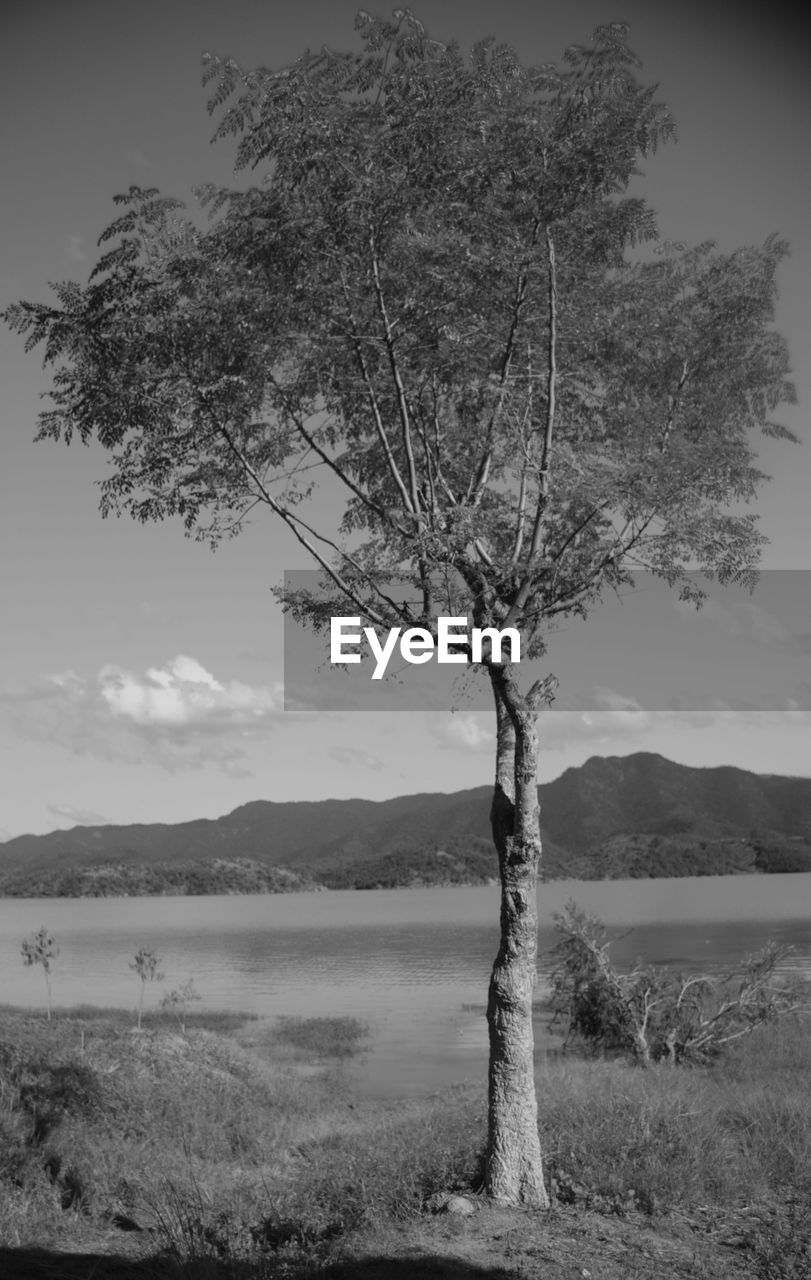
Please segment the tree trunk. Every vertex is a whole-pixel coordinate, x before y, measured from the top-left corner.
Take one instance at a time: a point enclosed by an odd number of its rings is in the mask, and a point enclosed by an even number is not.
[[[538,684],[525,696],[518,690],[508,666],[494,665],[489,667],[496,703],[497,725],[497,763],[491,822],[499,861],[501,888],[500,943],[490,982],[487,1015],[490,1041],[486,1188],[489,1196],[502,1203],[543,1208],[549,1204],[543,1176],[534,1079],[532,1005],[536,974],[537,934],[537,878],[541,848],[537,788],[538,741],[535,721],[542,701],[549,700],[549,683]]]

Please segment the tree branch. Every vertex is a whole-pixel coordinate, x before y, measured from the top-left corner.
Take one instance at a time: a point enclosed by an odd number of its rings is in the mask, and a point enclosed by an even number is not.
[[[372,379],[368,367],[354,320],[350,313],[354,349],[363,381],[366,388],[370,407],[379,439],[381,443],[390,473],[399,492],[405,509],[410,515],[416,515],[417,511],[407,489],[398,467],[385,430]]]
[[[270,381],[284,401],[286,409],[295,424],[296,429],[308,445],[365,507],[375,513],[381,520],[395,528],[400,532],[404,532],[391,517],[390,513],[386,511],[356,484],[341,466],[324,450],[304,424],[304,417],[294,409],[285,390],[271,372]]]
[[[466,498],[466,504],[476,507],[479,503],[488,479],[493,455],[493,441],[495,428],[505,397],[507,380],[514,353],[515,341],[522,308],[526,299],[529,276],[529,259],[524,265],[517,279],[511,322],[499,375],[499,395],[490,418],[486,432],[486,446],[475,475],[471,481]],[[540,218],[535,218],[533,228],[530,244],[531,251],[536,247],[540,225]]]
[[[373,228],[369,229],[369,244],[373,277],[379,313],[384,327],[385,343],[395,387],[400,418],[404,450],[408,467],[409,485],[413,514],[419,517],[420,507],[419,491],[416,474],[416,467],[411,438],[410,417],[406,393],[401,376],[394,347],[393,334],[382,288],[377,251]]]
[[[549,275],[549,288],[548,303],[549,325],[547,392],[547,412],[539,475],[539,491],[529,557],[533,558],[539,550],[543,517],[549,498],[549,469],[555,422],[557,374],[557,281],[555,247],[550,228],[546,227],[546,234]]]
[[[263,501],[278,515],[291,530],[296,538],[321,567],[336,587],[367,617],[376,625],[385,626],[387,620],[380,614],[370,609],[350,584],[320,552],[310,539],[301,532],[303,528],[336,551],[350,564],[359,571],[376,592],[392,606],[396,616],[403,617],[401,609],[382,592],[352,557],[329,540],[313,530],[302,520],[275,499],[235,441],[226,427],[219,425],[217,429],[236,458],[256,487]]]

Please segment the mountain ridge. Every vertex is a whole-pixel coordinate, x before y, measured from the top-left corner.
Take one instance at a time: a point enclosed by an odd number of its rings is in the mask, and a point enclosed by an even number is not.
[[[173,824],[155,823],[75,827],[38,836],[22,835],[0,844],[0,894],[42,893],[55,884],[70,892],[140,892],[212,892],[272,892],[321,884],[330,887],[369,887],[378,883],[479,883],[498,875],[489,828],[490,785],[453,792],[422,792],[387,800],[249,801],[220,817]],[[640,752],[625,756],[593,757],[539,787],[544,873],[550,878],[615,878],[621,875],[712,874],[756,870],[799,869],[811,869],[811,778],[756,774],[730,766],[697,767],[677,764],[658,754]]]

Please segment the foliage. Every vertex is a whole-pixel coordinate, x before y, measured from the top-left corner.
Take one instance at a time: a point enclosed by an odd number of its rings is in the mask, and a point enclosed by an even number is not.
[[[0,879],[0,897],[96,897],[177,896],[303,892],[322,886],[332,889],[364,889],[490,883],[498,872],[490,841],[474,834],[446,838],[440,846],[404,832],[400,848],[372,857],[314,863],[296,871],[246,858],[223,858],[194,861],[78,866],[13,872]],[[702,840],[644,834],[617,836],[579,856],[546,840],[542,872],[546,880],[567,879],[590,880],[726,875],[759,872],[763,874],[811,871],[811,849],[804,840],[774,837],[768,839],[731,838]]]
[[[710,1061],[732,1042],[786,1015],[811,1010],[807,993],[801,984],[781,981],[775,971],[790,950],[769,942],[761,951],[745,959],[737,970],[719,975],[693,974],[684,976],[665,967],[636,966],[628,973],[620,973],[611,968],[603,923],[569,901],[564,913],[554,916],[560,938],[553,951],[555,966],[552,973],[552,1026],[562,1025],[566,1044],[578,1040],[593,1049],[630,1053],[643,1066],[662,1059],[673,1063]]]
[[[323,864],[312,867],[312,875],[329,889],[369,889],[461,884],[488,884],[498,873],[491,842],[475,836],[450,838],[441,849],[433,844],[420,844],[417,848],[407,846],[391,853],[335,865]]]
[[[568,49],[565,66],[522,67],[513,50],[485,40],[466,61],[458,47],[435,41],[403,10],[394,22],[361,18],[361,52],[308,54],[284,70],[245,72],[231,60],[206,59],[214,112],[230,101],[215,136],[238,138],[237,165],[258,170],[262,183],[244,192],[202,187],[197,195],[214,216],[207,231],[181,215],[179,202],[136,187],[116,198],[122,213],[100,237],[105,251],[87,286],[58,285],[56,307],[19,302],[5,316],[56,368],[51,409],[41,417],[40,437],[98,439],[110,454],[111,473],[102,486],[102,513],[128,512],[140,521],[180,516],[188,532],[216,541],[239,531],[247,512],[262,504],[282,520],[325,572],[325,592],[288,594],[284,606],[317,626],[350,607],[373,624],[431,624],[435,610],[520,627],[542,653],[544,623],[557,614],[585,610],[604,588],[626,584],[628,555],[694,595],[688,563],[728,579],[752,569],[760,543],[751,516],[731,515],[724,505],[750,500],[762,479],[746,436],[750,428],[787,436],[772,415],[791,396],[785,343],[771,330],[781,241],[722,255],[710,244],[629,258],[626,250],[655,235],[652,211],[625,192],[640,159],[673,133],[670,114],[637,79],[622,25],[600,27],[591,46]],[[312,488],[311,462],[337,477],[347,501],[339,541],[300,514]],[[387,583],[395,570],[410,578],[417,598],[396,601]]]
[[[803,873],[811,871],[811,844],[798,838],[790,839],[772,836],[771,838],[756,838],[753,842],[755,854],[755,865],[758,871],[769,874]]]
[[[189,980],[179,988],[174,988],[162,998],[160,1007],[177,1018],[184,1035],[186,1031],[186,1024],[189,1005],[202,999],[201,995],[196,991],[193,978]]]
[[[0,879],[0,897],[113,897],[169,895],[188,896],[225,894],[297,892],[310,888],[311,883],[306,875],[283,867],[270,866],[249,858],[222,858],[197,861],[186,859],[175,862],[145,862],[130,864],[98,864],[91,867],[61,865],[57,867],[13,872]]]
[[[24,941],[21,946],[23,961],[26,966],[41,965],[45,977],[47,996],[47,1016],[50,1021],[51,1015],[51,986],[50,979],[52,962],[60,952],[53,938],[44,927]]]
[[[402,848],[378,856],[316,863],[295,871],[244,858],[133,864],[100,864],[91,868],[65,866],[14,872],[0,878],[0,896],[76,898],[280,893],[309,891],[321,885],[331,889],[364,889],[490,883],[498,872],[491,842],[475,835],[450,837],[439,844],[415,838],[413,846],[404,832]],[[546,840],[542,871],[546,880],[567,879],[592,880],[724,875],[759,872],[765,874],[811,871],[811,849],[805,841],[774,837],[767,842],[742,838],[701,840],[642,834],[617,836],[579,856]]]
[[[163,973],[159,971],[160,958],[152,948],[142,947],[136,951],[133,961],[129,963],[129,968],[138,974],[141,984],[137,1016],[137,1027],[141,1031],[144,993],[148,981],[162,981],[164,977]]]
[[[349,1016],[308,1018],[285,1016],[278,1019],[275,1028],[275,1035],[277,1039],[311,1055],[322,1057],[349,1057],[357,1053],[361,1042],[369,1035],[370,1027],[358,1019]]]

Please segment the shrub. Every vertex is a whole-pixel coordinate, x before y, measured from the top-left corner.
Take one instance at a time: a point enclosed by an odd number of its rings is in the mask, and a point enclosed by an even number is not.
[[[776,976],[777,966],[790,950],[769,942],[759,953],[746,958],[737,969],[720,976],[702,974],[682,975],[664,967],[637,966],[629,973],[619,973],[611,967],[603,923],[571,903],[555,919],[560,938],[553,951],[555,965],[552,975],[552,1027],[563,1025],[566,1044],[578,1040],[592,1049],[623,1051],[645,1066],[657,1060],[707,1062],[724,1048],[759,1027],[808,1007],[808,994],[801,983],[781,982]]]
[[[142,1023],[143,1001],[147,981],[163,981],[164,974],[159,971],[160,957],[150,948],[141,947],[135,954],[133,961],[129,963],[129,968],[138,974],[141,984],[137,1016],[137,1028],[141,1029]]]
[[[41,965],[45,978],[47,997],[47,1016],[49,1021],[52,1015],[51,1000],[51,984],[50,979],[52,962],[59,953],[59,949],[55,944],[52,935],[43,927],[28,939],[24,940],[21,946],[21,952],[25,966]]]
[[[278,1019],[275,1030],[277,1038],[304,1052],[322,1057],[348,1057],[358,1052],[361,1042],[369,1033],[369,1026],[358,1019],[349,1016],[309,1018],[285,1016]]]

